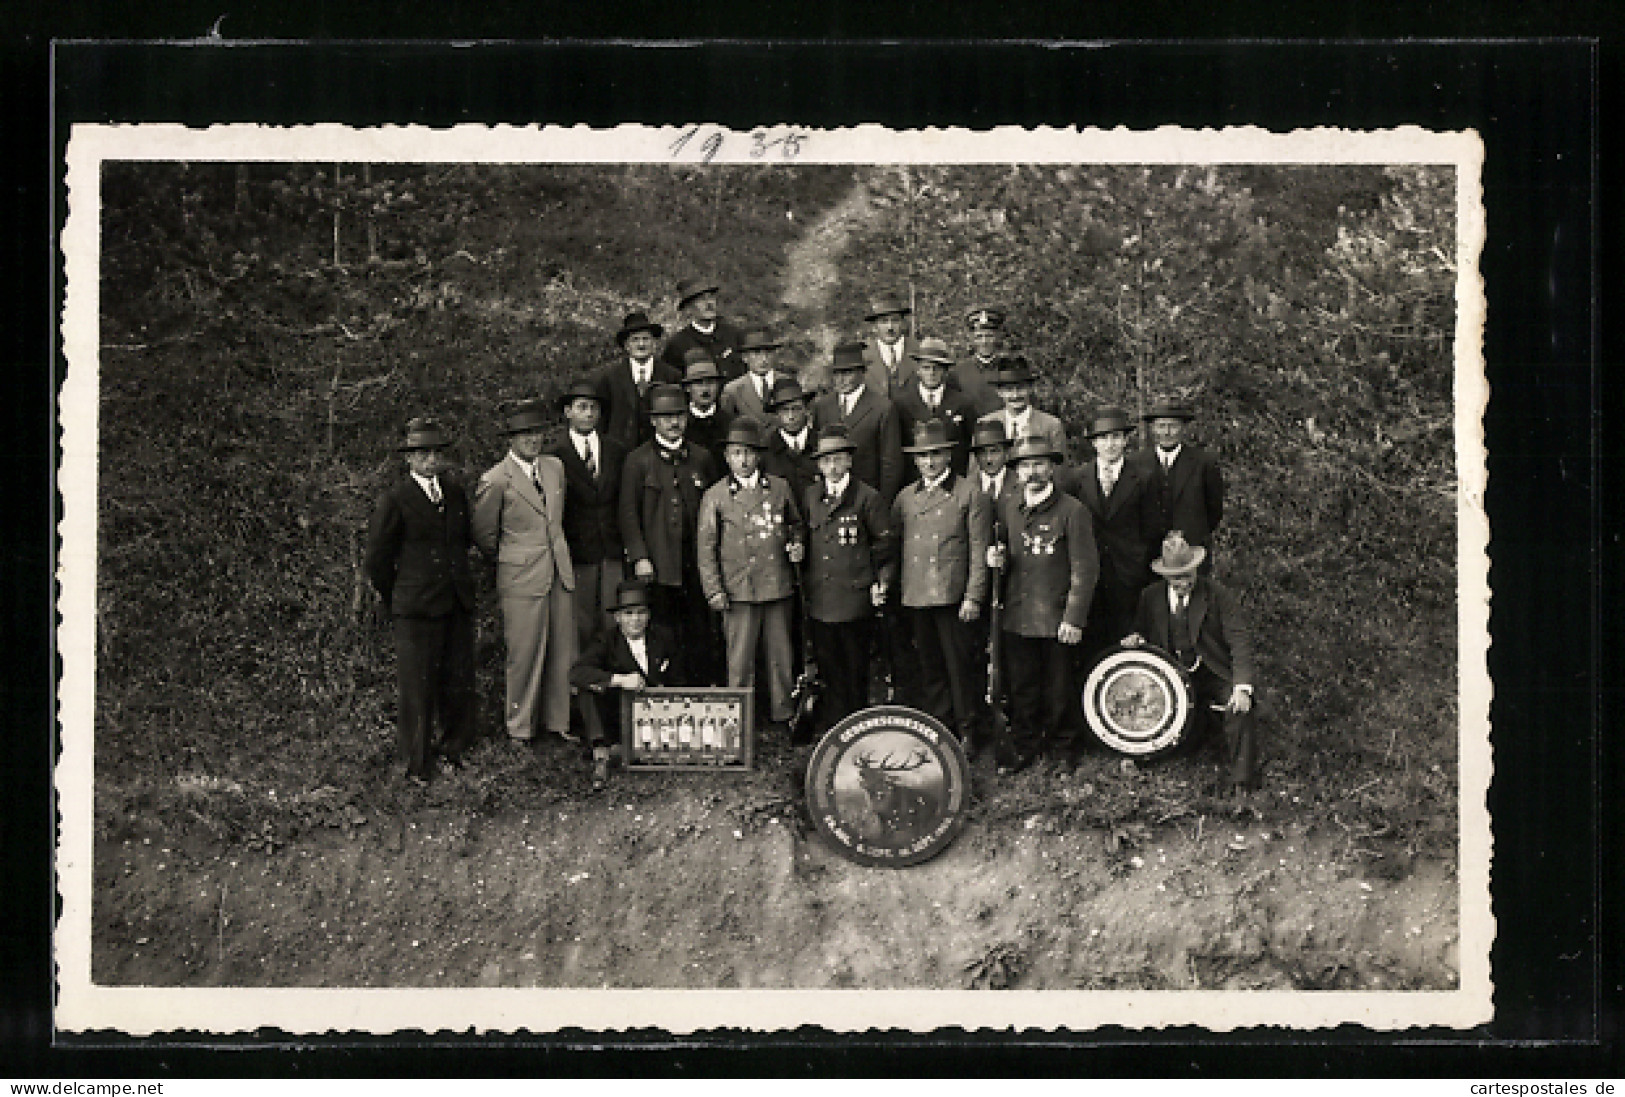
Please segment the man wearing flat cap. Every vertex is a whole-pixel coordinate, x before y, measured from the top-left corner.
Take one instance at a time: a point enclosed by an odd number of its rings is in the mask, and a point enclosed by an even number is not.
[[[442,453],[450,444],[445,430],[433,419],[415,417],[408,422],[401,447],[410,473],[383,493],[373,513],[367,534],[365,569],[393,623],[398,673],[397,727],[399,751],[409,784],[423,785],[431,775],[431,729],[438,719],[442,735],[439,751],[449,765],[457,766],[475,738],[474,622],[475,594],[469,554],[473,546],[469,503],[463,489],[447,475]]]
[[[865,381],[866,364],[862,340],[837,344],[833,351],[832,372],[834,391],[816,399],[812,405],[813,428],[817,434],[832,426],[841,426],[854,444],[854,474],[878,492],[888,506],[904,480],[900,427],[894,406],[884,393],[871,390]]]
[[[1129,630],[1142,591],[1153,577],[1148,567],[1160,544],[1159,511],[1152,476],[1143,463],[1126,456],[1135,424],[1126,411],[1117,406],[1101,406],[1089,420],[1088,435],[1095,456],[1077,472],[1074,493],[1090,514],[1100,561],[1099,573],[1082,655],[1085,661],[1105,648],[1116,644]]]
[[[724,382],[739,376],[743,369],[737,352],[742,334],[731,324],[719,317],[718,302],[720,283],[714,278],[698,275],[690,275],[678,281],[675,294],[679,311],[685,323],[668,341],[663,353],[664,360],[675,369],[683,372],[688,360],[688,352],[697,348],[705,350],[709,358],[717,367]]]
[[[655,385],[680,383],[682,371],[661,360],[655,355],[665,328],[642,311],[633,311],[626,315],[615,337],[625,356],[599,373],[597,384],[602,408],[603,432],[628,453],[653,436],[647,410],[649,392]]]
[[[1151,473],[1159,514],[1156,544],[1169,532],[1180,532],[1187,543],[1204,548],[1203,574],[1211,574],[1214,565],[1213,536],[1223,516],[1224,481],[1217,459],[1209,452],[1188,442],[1189,425],[1196,415],[1190,405],[1167,397],[1156,401],[1143,417],[1149,426],[1154,445],[1141,453],[1141,465]]]
[[[783,345],[771,336],[765,328],[756,327],[744,332],[738,352],[746,367],[745,373],[724,385],[720,400],[722,408],[731,418],[750,417],[767,429],[776,426],[776,419],[770,408],[774,386],[788,375],[774,367],[774,352]]]
[[[1037,375],[1025,357],[1014,355],[1000,358],[990,380],[1001,401],[999,410],[982,415],[977,423],[1000,422],[1012,444],[1027,437],[1045,436],[1063,456],[1067,451],[1067,440],[1064,426],[1058,418],[1033,406],[1033,394]]]
[[[972,354],[958,361],[950,373],[950,382],[971,400],[979,417],[1000,409],[1004,402],[990,383],[991,374],[997,371],[1005,322],[1005,311],[1000,307],[987,304],[973,306],[966,314],[966,323],[972,343]]]
[[[502,612],[506,653],[505,676],[505,724],[511,741],[536,744],[538,728],[574,741],[570,728],[571,696],[568,677],[577,653],[573,595],[575,576],[564,526],[565,474],[560,458],[543,453],[544,435],[552,417],[541,400],[520,403],[506,418],[508,453],[481,477],[476,489],[473,519],[474,539],[486,557],[496,562],[496,587]]]
[[[764,445],[763,431],[754,420],[743,419],[732,425],[723,447],[729,472],[705,493],[700,508],[697,539],[700,577],[710,608],[722,615],[727,654],[727,684],[731,687],[754,687],[759,646],[765,657],[772,727],[787,732],[794,674],[790,632],[796,567],[804,557],[805,539],[800,511],[785,481],[762,472],[759,461]]]
[[[682,385],[688,400],[688,420],[685,436],[689,444],[701,446],[710,451],[721,468],[723,444],[733,417],[719,405],[722,376],[706,349],[694,348],[688,352]]]
[[[578,649],[589,643],[598,632],[610,624],[607,609],[623,576],[624,549],[619,527],[618,503],[621,473],[626,453],[621,446],[600,431],[600,398],[595,384],[580,379],[567,387],[559,402],[569,428],[564,437],[551,451],[563,467],[566,485],[563,524],[576,580],[574,599]]]
[[[915,371],[914,352],[919,349],[919,343],[908,332],[907,318],[912,312],[911,306],[900,294],[888,291],[873,299],[865,319],[871,326],[871,336],[864,348],[866,387],[879,395],[894,399],[899,391],[909,383]]]
[[[947,422],[956,444],[951,461],[955,474],[963,477],[968,471],[971,434],[977,418],[974,405],[969,398],[947,383],[948,372],[954,363],[945,341],[927,337],[910,353],[916,367],[913,376],[897,388],[894,398],[903,437],[912,438],[920,424],[934,419]]]
[[[1170,533],[1162,544],[1161,555],[1150,567],[1163,581],[1151,583],[1141,595],[1132,633],[1122,641],[1128,647],[1149,643],[1172,655],[1191,675],[1199,711],[1209,727],[1217,719],[1223,731],[1223,776],[1233,794],[1243,795],[1258,787],[1260,776],[1256,721],[1253,714],[1254,672],[1249,624],[1236,597],[1218,581],[1199,574],[1206,550],[1188,543],[1177,533]]]

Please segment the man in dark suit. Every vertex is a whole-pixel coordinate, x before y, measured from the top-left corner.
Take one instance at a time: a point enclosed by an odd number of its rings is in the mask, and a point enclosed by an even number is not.
[[[676,290],[679,311],[686,323],[668,341],[663,353],[664,362],[681,372],[686,365],[688,352],[696,348],[704,349],[716,365],[725,382],[738,377],[743,371],[742,362],[737,352],[741,339],[740,331],[718,315],[719,282],[712,278],[690,276],[679,281]]]
[[[721,469],[724,440],[733,419],[718,403],[721,381],[721,375],[716,364],[708,356],[709,352],[701,348],[689,350],[682,384],[688,399],[688,419],[685,436],[689,444],[702,446],[709,450]]]
[[[883,393],[870,391],[864,381],[866,367],[863,342],[853,341],[837,345],[834,350],[832,368],[835,391],[815,400],[812,407],[813,429],[820,433],[829,426],[841,425],[855,446],[854,474],[879,492],[883,502],[889,506],[904,478],[900,428],[895,408]]]
[[[789,482],[797,500],[805,497],[806,489],[818,480],[819,470],[815,458],[813,432],[809,423],[808,404],[800,384],[794,378],[783,378],[776,382],[768,409],[776,419],[776,428],[769,432],[763,463],[764,470]]]
[[[621,723],[621,698],[626,691],[682,684],[678,645],[670,630],[652,624],[652,606],[647,586],[634,580],[620,583],[610,607],[616,626],[603,631],[581,654],[570,674],[571,684],[581,691],[584,719],[593,748],[595,786],[603,786],[609,762],[623,738]]]
[[[1143,463],[1127,459],[1126,454],[1134,424],[1126,411],[1116,406],[1102,406],[1091,419],[1087,433],[1096,455],[1078,470],[1072,491],[1090,514],[1101,565],[1082,653],[1085,662],[1119,640],[1129,631],[1141,592],[1151,579],[1149,564],[1160,542],[1159,511],[1152,477]]]
[[[898,387],[894,399],[902,436],[912,438],[921,423],[935,419],[947,421],[956,444],[951,459],[951,466],[958,477],[967,475],[972,432],[977,418],[974,406],[970,399],[946,383],[948,371],[954,361],[944,341],[928,337],[910,354],[916,365],[913,377]],[[915,479],[916,473],[904,479]]]
[[[873,338],[865,344],[864,355],[866,363],[865,386],[876,394],[892,399],[912,380],[915,369],[915,353],[920,345],[913,336],[907,333],[907,317],[913,312],[911,307],[899,294],[886,291],[875,298],[865,319],[871,326]]]
[[[657,359],[655,353],[665,329],[640,310],[627,313],[615,338],[625,353],[624,359],[606,368],[596,380],[601,402],[604,434],[615,441],[624,452],[629,452],[652,437],[647,408],[648,393],[656,385],[681,383],[681,370]]]
[[[1216,580],[1198,574],[1206,550],[1188,544],[1175,532],[1163,540],[1161,556],[1150,567],[1166,581],[1153,583],[1142,592],[1132,633],[1123,640],[1126,647],[1149,643],[1166,651],[1191,673],[1198,711],[1207,722],[1217,718],[1222,723],[1225,777],[1232,792],[1241,797],[1258,786],[1260,776],[1256,722],[1253,712],[1254,672],[1248,622],[1233,594]]]
[[[625,450],[598,430],[601,412],[597,387],[589,381],[577,381],[567,388],[560,401],[569,428],[565,437],[552,451],[564,467],[566,486],[563,526],[576,576],[575,608],[578,648],[583,647],[609,624],[608,608],[623,577],[624,549],[619,527],[618,500]]]
[[[967,311],[966,320],[973,346],[973,353],[955,364],[950,374],[950,382],[972,401],[979,417],[1003,408],[1003,400],[991,384],[991,376],[997,372],[1005,321],[1004,309],[990,305],[979,305]]]
[[[409,784],[423,785],[430,776],[430,724],[438,717],[442,734],[440,753],[454,767],[475,739],[474,660],[474,585],[468,556],[474,545],[468,500],[462,488],[447,476],[441,454],[450,441],[440,425],[428,417],[409,420],[401,447],[410,474],[387,490],[379,500],[368,527],[365,570],[393,620],[398,666],[397,741]]]
[[[1202,573],[1211,575],[1214,564],[1213,537],[1223,516],[1224,482],[1217,460],[1207,451],[1188,443],[1187,434],[1194,412],[1189,406],[1170,399],[1160,399],[1142,416],[1149,425],[1154,444],[1140,459],[1152,476],[1159,509],[1156,544],[1169,532],[1180,532],[1187,543],[1206,549]]]

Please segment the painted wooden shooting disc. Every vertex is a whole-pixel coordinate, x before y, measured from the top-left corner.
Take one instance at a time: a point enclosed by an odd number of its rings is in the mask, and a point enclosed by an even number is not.
[[[1110,651],[1097,661],[1086,678],[1082,701],[1084,713],[1092,732],[1103,745],[1116,752],[1142,758],[1164,754],[1178,746],[1187,733],[1195,713],[1194,696],[1187,673],[1169,656],[1158,648],[1143,646]]]
[[[865,866],[904,867],[922,862],[941,852],[956,837],[964,822],[969,796],[969,768],[959,741],[938,721],[924,713],[904,706],[886,705],[864,709],[846,718],[826,733],[814,751],[806,777],[806,794],[815,826],[840,854]]]

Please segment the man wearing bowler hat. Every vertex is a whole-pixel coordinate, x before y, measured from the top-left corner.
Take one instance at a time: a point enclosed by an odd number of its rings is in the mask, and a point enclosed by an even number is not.
[[[774,367],[773,354],[783,343],[773,339],[765,328],[758,327],[747,330],[742,336],[738,352],[745,364],[746,372],[725,385],[719,402],[731,418],[752,417],[765,428],[776,426],[776,420],[770,408],[774,386],[786,375]]]
[[[719,371],[724,381],[732,380],[743,371],[737,351],[742,337],[737,328],[718,316],[718,299],[720,285],[717,279],[691,274],[677,282],[676,295],[679,312],[686,322],[668,341],[663,353],[666,363],[681,371],[687,365],[687,353],[696,348],[704,349]]]
[[[584,650],[570,673],[571,684],[583,692],[585,720],[593,749],[595,786],[604,783],[610,758],[623,739],[621,725],[621,699],[625,691],[683,684],[680,674],[681,661],[673,633],[652,621],[652,601],[647,586],[635,580],[621,581],[609,606],[616,626],[603,632]]]
[[[623,576],[624,549],[619,527],[618,504],[621,473],[626,451],[599,430],[601,410],[598,388],[589,380],[579,380],[568,386],[559,401],[568,426],[565,438],[551,451],[563,467],[566,485],[563,522],[576,580],[574,599],[578,648],[585,645],[610,622],[606,610]]]
[[[711,359],[708,351],[702,348],[694,348],[688,352],[683,384],[688,401],[688,421],[685,436],[689,444],[702,446],[709,450],[721,466],[723,444],[733,417],[722,409],[718,401],[722,378],[717,366]]]
[[[633,311],[626,315],[615,337],[626,357],[607,368],[596,379],[602,406],[603,432],[628,453],[653,435],[647,412],[648,393],[655,385],[680,383],[682,375],[681,370],[659,360],[656,353],[664,328],[642,311]]]
[[[1151,579],[1149,565],[1160,543],[1159,512],[1151,474],[1142,463],[1126,457],[1135,424],[1126,411],[1117,406],[1101,406],[1089,421],[1088,436],[1095,456],[1078,471],[1073,492],[1090,514],[1100,566],[1083,653],[1085,660],[1117,642],[1128,632],[1141,592]]]
[[[877,296],[872,302],[865,319],[870,324],[873,338],[865,344],[864,355],[866,364],[865,386],[875,393],[893,399],[911,380],[915,371],[914,353],[919,349],[919,343],[907,331],[911,306],[897,293],[888,291]]]
[[[1207,451],[1188,442],[1189,425],[1195,414],[1189,405],[1170,398],[1160,398],[1142,416],[1150,428],[1153,444],[1141,457],[1141,465],[1151,473],[1159,514],[1155,545],[1169,532],[1179,532],[1188,544],[1205,548],[1202,572],[1210,575],[1214,566],[1213,537],[1223,516],[1224,482],[1217,460]]]
[[[972,430],[977,418],[974,405],[969,398],[947,383],[948,372],[954,361],[944,341],[927,337],[910,354],[916,366],[914,375],[896,389],[893,399],[896,406],[902,437],[912,438],[921,423],[935,419],[947,421],[956,444],[951,461],[955,474],[962,477],[967,474]]]
[[[818,480],[819,469],[815,459],[815,442],[809,419],[807,399],[798,381],[792,378],[781,378],[776,382],[768,408],[775,420],[775,426],[769,432],[762,466],[770,474],[787,480],[796,499],[804,499],[807,488]]]
[[[717,464],[709,450],[685,442],[688,401],[679,386],[656,387],[648,401],[655,437],[629,454],[623,467],[620,495],[620,524],[627,560],[638,580],[648,583],[657,618],[673,628],[684,663],[683,674],[696,685],[720,685],[723,671],[720,637],[713,614],[708,608],[699,576],[696,537],[701,498],[717,477]]]
[[[1199,711],[1207,722],[1218,719],[1223,731],[1224,777],[1233,793],[1243,796],[1258,786],[1260,775],[1256,723],[1253,713],[1254,672],[1249,625],[1235,596],[1215,579],[1198,574],[1206,552],[1202,546],[1190,545],[1175,531],[1162,542],[1161,555],[1149,565],[1164,580],[1150,584],[1141,595],[1132,633],[1123,639],[1126,647],[1148,642],[1173,656],[1191,675]]]
[[[431,776],[430,726],[437,718],[442,732],[440,751],[447,763],[456,766],[475,739],[474,664],[474,584],[468,557],[473,544],[468,501],[463,489],[448,476],[441,455],[450,444],[446,432],[431,418],[414,418],[407,422],[404,443],[398,447],[408,465],[408,475],[385,491],[374,510],[367,534],[365,569],[393,622],[398,673],[397,725],[399,750],[409,783],[421,785]]]
[[[976,752],[984,710],[983,699],[975,694],[977,656],[971,626],[980,618],[989,593],[987,557],[992,522],[987,499],[965,478],[954,475],[950,462],[954,443],[944,422],[936,420],[923,423],[906,451],[914,457],[920,478],[899,491],[892,508],[892,523],[900,537],[901,601],[912,627],[919,666],[916,704],[958,733],[968,752]]]
[[[727,654],[727,677],[730,688],[754,686],[758,644],[764,651],[768,678],[771,725],[784,730],[792,713],[790,696],[794,677],[790,630],[795,584],[794,567],[803,560],[805,543],[800,511],[785,481],[761,472],[762,430],[754,420],[742,419],[732,426],[724,444],[729,473],[707,491],[701,502],[697,537],[700,577],[709,606],[722,615]]]
[[[1058,418],[1035,407],[1032,403],[1036,374],[1024,356],[1015,355],[999,358],[998,369],[992,374],[992,383],[1003,403],[1000,409],[983,415],[977,423],[1000,422],[1012,444],[1029,437],[1044,435],[1064,458],[1067,448],[1064,426]]]
[[[826,686],[819,707],[819,724],[826,729],[867,705],[875,609],[884,606],[895,576],[894,539],[889,514],[876,491],[851,475],[853,444],[838,426],[821,433],[815,454],[821,479],[802,495],[808,526],[808,548],[804,594],[807,604],[812,649]]]
[[[959,360],[950,372],[950,382],[971,400],[979,417],[1002,408],[1004,402],[989,382],[991,375],[997,371],[1006,316],[1002,307],[982,303],[970,309],[965,316],[973,347],[972,354]]]
[[[1091,520],[1082,504],[1056,487],[1053,478],[1063,455],[1047,434],[1021,439],[1010,456],[1021,487],[1007,494],[1000,505],[994,547],[989,551],[989,566],[1007,569],[1001,639],[1010,705],[1009,744],[999,744],[1001,766],[1019,771],[1039,752],[1047,750],[1071,761],[1083,748],[1085,730],[1074,670],[1074,650],[1081,641],[1097,579],[1098,564]]]
[[[854,475],[877,490],[888,506],[904,479],[900,428],[894,406],[884,393],[871,390],[865,381],[866,364],[862,340],[837,344],[833,352],[832,371],[834,391],[815,400],[812,407],[813,429],[819,433],[831,426],[843,427],[856,448],[854,454]]]
[[[576,580],[564,528],[565,474],[560,458],[542,453],[544,434],[551,418],[542,400],[530,400],[517,405],[507,418],[508,453],[481,477],[476,489],[473,519],[474,539],[486,557],[496,562],[496,587],[502,610],[506,656],[505,683],[505,724],[511,741],[535,744],[538,726],[567,740],[575,739],[569,728],[571,699],[568,676],[576,655],[576,626],[572,595]]]

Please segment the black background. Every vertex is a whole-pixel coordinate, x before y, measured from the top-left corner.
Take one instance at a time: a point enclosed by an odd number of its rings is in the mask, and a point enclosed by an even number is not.
[[[613,18],[587,5],[524,29],[502,5],[407,13],[399,3],[237,7],[219,22],[224,38],[531,38],[497,44],[55,44],[50,38],[204,36],[223,11],[184,4],[108,17],[67,2],[52,13],[0,12],[9,231],[4,238],[14,285],[5,338],[7,497],[0,774],[5,786],[0,951],[0,1076],[50,1078],[241,1074],[296,1076],[444,1074],[455,1054],[460,1074],[1019,1074],[1621,1076],[1621,792],[1618,620],[1617,372],[1603,368],[1600,319],[1618,311],[1617,282],[1599,280],[1597,245],[1619,240],[1618,208],[1593,203],[1617,190],[1617,54],[1611,42],[1138,42],[1099,48],[990,40],[1184,34],[1204,37],[1600,34],[1613,28],[1585,5],[1472,5],[1468,12],[1420,2],[1375,16],[1351,5],[1248,4],[1217,14],[1158,3],[1077,9],[1068,20],[1014,3],[978,10],[915,5],[673,6]],[[60,269],[54,247],[64,208],[59,163],[72,121],[451,123],[678,123],[704,120],[744,130],[763,123],[927,125],[1225,126],[1477,129],[1485,140],[1489,405],[1494,783],[1495,1021],[1471,1033],[1253,1030],[1220,1038],[1192,1030],[945,1038],[715,1037],[683,1042],[644,1032],[604,1054],[605,1036],[483,1042],[478,1055],[405,1041],[238,1040],[239,1055],[206,1052],[203,1040],[127,1042],[115,1034],[54,1040],[50,1028],[52,628],[53,432]],[[605,33],[643,38],[775,37],[779,40],[652,49],[558,40]],[[898,39],[897,43],[796,44],[782,39],[820,35]]]

